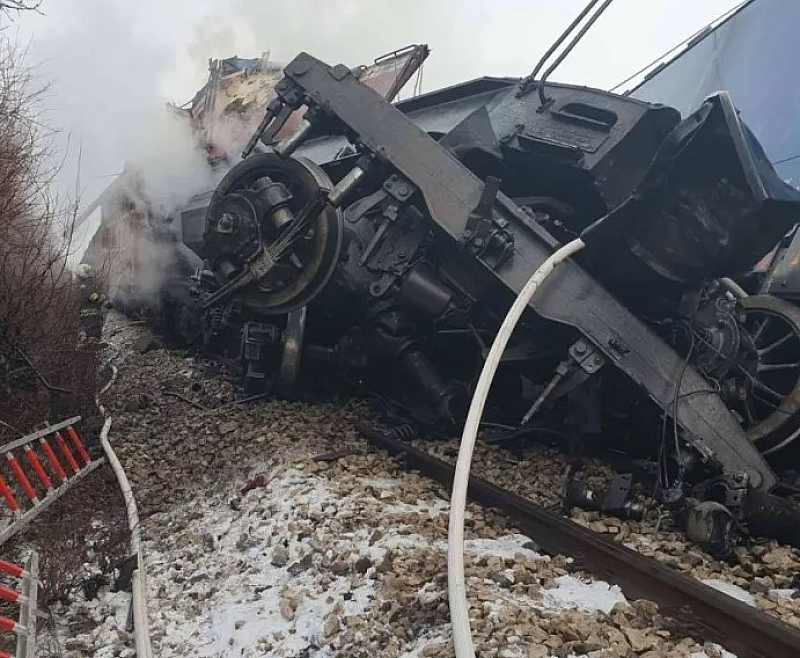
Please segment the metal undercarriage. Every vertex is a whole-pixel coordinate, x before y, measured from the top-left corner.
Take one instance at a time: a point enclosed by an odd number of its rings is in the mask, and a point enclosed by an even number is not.
[[[291,61],[244,159],[227,174],[209,202],[200,251],[207,265],[195,279],[193,302],[182,305],[183,326],[207,347],[241,359],[247,389],[289,395],[322,389],[377,393],[419,423],[449,431],[459,425],[484,356],[508,306],[533,272],[557,246],[581,234],[589,246],[580,257],[561,266],[538,293],[504,357],[489,409],[490,420],[519,433],[539,426],[582,439],[610,441],[658,462],[661,494],[675,502],[724,479],[723,497],[728,505],[743,491],[770,490],[779,481],[758,446],[784,447],[770,406],[756,418],[752,404],[773,387],[760,376],[769,365],[752,312],[764,307],[735,298],[722,280],[749,270],[793,227],[800,208],[800,194],[779,180],[725,93],[716,94],[684,122],[674,110],[595,90],[548,83],[535,95],[536,84],[506,84],[478,92],[461,112],[447,100],[433,107],[449,118],[448,130],[433,130],[434,114],[414,120],[359,82],[346,66],[330,66],[304,53]],[[305,109],[297,131],[277,142],[274,138],[291,115]]]

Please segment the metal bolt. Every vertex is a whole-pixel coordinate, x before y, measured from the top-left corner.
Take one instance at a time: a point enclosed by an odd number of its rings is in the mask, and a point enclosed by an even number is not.
[[[307,62],[297,62],[292,68],[292,73],[297,76],[301,76],[306,74],[309,70],[309,66]]]
[[[584,342],[579,342],[575,344],[574,349],[577,355],[578,354],[584,354],[587,350],[587,346]]]

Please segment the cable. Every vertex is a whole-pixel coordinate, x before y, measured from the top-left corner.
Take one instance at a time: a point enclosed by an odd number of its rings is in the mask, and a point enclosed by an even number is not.
[[[723,277],[719,279],[719,280],[722,285],[731,293],[738,299],[744,299],[749,296],[747,292],[737,283],[732,279],[728,277]]]
[[[678,49],[696,39],[705,33],[709,34],[720,27],[753,0],[746,0],[724,13],[679,43],[675,46],[652,61],[616,85],[608,90],[613,93],[616,90],[650,69],[655,65],[663,61]],[[664,64],[666,65],[671,64],[677,57]],[[681,55],[687,52],[683,51]]]
[[[146,593],[143,556],[142,552],[140,524],[136,502],[128,479],[122,466],[108,439],[108,435],[112,421],[110,415],[105,421],[100,436],[100,440],[107,459],[114,472],[125,501],[131,536],[131,548],[137,559],[137,567],[132,576],[132,600],[134,620],[134,634],[136,654],[139,658],[151,658],[153,654],[150,638],[146,606]],[[98,404],[103,413],[102,406]]]
[[[800,154],[797,154],[786,158],[774,161],[773,161],[769,164],[776,165],[777,165],[796,160],[796,159],[800,159]]]
[[[680,484],[685,468],[683,457],[680,450],[680,446],[678,436],[678,422],[677,418],[678,410],[678,404],[683,380],[695,347],[695,336],[694,332],[690,332],[691,340],[690,346],[687,354],[684,360],[680,374],[676,382],[672,415],[674,436],[673,436],[676,458],[679,464],[679,474],[676,480],[676,485]]]
[[[141,530],[137,504],[129,481],[122,465],[108,439],[112,421],[101,402],[99,396],[106,392],[116,379],[118,370],[112,365],[112,378],[95,397],[95,405],[105,420],[100,433],[100,442],[107,460],[115,475],[125,503],[131,537],[131,551],[136,557],[137,568],[132,575],[132,609],[134,625],[133,632],[137,658],[153,658],[153,653],[147,611],[147,595],[145,566],[141,542]]]
[[[542,106],[546,105],[547,101],[545,93],[545,82],[553,72],[564,60],[613,1],[614,0],[605,0],[598,10],[592,15],[578,32],[573,39],[564,49],[556,59],[542,75],[538,88],[538,93],[540,100]],[[589,8],[595,4],[595,2],[591,2]]]
[[[470,627],[464,572],[464,520],[471,462],[483,411],[493,379],[506,346],[524,310],[539,287],[560,263],[585,247],[585,243],[580,237],[563,246],[548,257],[534,273],[520,292],[507,314],[496,336],[486,359],[475,390],[464,427],[454,476],[450,510],[448,540],[448,594],[453,635],[456,658],[476,658]]]

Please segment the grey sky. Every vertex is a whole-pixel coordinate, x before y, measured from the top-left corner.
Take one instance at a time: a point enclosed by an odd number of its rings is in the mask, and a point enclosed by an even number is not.
[[[83,203],[89,202],[137,150],[158,148],[150,126],[164,101],[186,102],[206,79],[207,58],[239,55],[248,58],[269,50],[274,60],[287,61],[303,49],[327,61],[356,65],[411,42],[428,43],[433,51],[424,70],[424,91],[483,75],[525,76],[549,44],[583,6],[586,0],[355,0],[135,0],[43,0],[42,15],[24,14],[9,27],[22,43],[29,43],[29,62],[37,65],[38,76],[52,84],[46,103],[50,124],[63,129],[64,168],[59,181],[69,190],[74,190],[78,176],[77,157],[81,150],[80,183]],[[616,0],[552,79],[609,88],[736,4],[740,0]]]

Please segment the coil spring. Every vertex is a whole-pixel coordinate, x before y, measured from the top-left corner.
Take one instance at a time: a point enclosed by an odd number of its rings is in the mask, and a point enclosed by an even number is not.
[[[401,424],[403,425],[398,425],[386,431],[384,435],[391,439],[400,441],[407,440],[416,438],[418,434],[414,426],[410,424]]]

